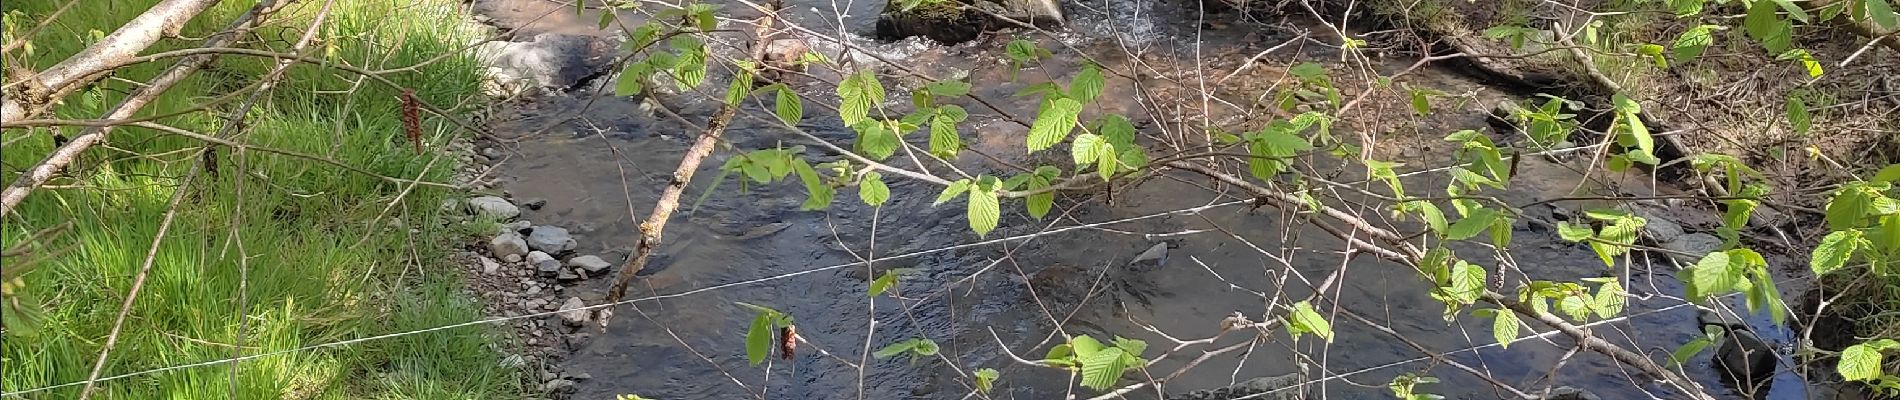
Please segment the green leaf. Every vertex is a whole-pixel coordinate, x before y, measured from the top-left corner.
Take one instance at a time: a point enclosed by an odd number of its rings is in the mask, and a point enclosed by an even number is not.
[[[1447,231],[1447,221],[1441,209],[1431,202],[1423,200],[1415,200],[1404,203],[1402,207],[1410,212],[1417,213],[1427,224],[1431,230],[1442,234]]]
[[[1122,349],[1124,353],[1131,356],[1138,357],[1144,352],[1148,345],[1145,341],[1134,339],[1125,338],[1117,336],[1115,339],[1115,347]]]
[[[1090,357],[1107,347],[1097,340],[1087,335],[1082,335],[1071,340],[1070,344],[1074,353],[1078,357]]]
[[[926,91],[934,96],[953,97],[967,95],[971,86],[969,83],[961,81],[937,81],[926,85]]]
[[[951,183],[939,196],[933,203],[933,207],[954,199],[970,189],[972,184],[969,179],[963,179]]]
[[[1110,390],[1127,368],[1126,360],[1120,348],[1106,348],[1089,355],[1083,355],[1078,351],[1079,360],[1082,364],[1081,374],[1082,378],[1081,384],[1086,387],[1098,390]]]
[[[1677,366],[1682,365],[1693,358],[1694,356],[1713,343],[1709,338],[1703,337],[1699,337],[1680,346],[1672,352],[1669,361],[1672,366]]]
[[[1131,122],[1119,114],[1110,114],[1100,119],[1098,132],[1116,147],[1125,149],[1134,147],[1135,129]]]
[[[934,154],[945,157],[952,157],[962,149],[961,139],[956,129],[956,123],[963,121],[968,115],[961,107],[953,105],[946,105],[939,108],[931,121],[930,151]]]
[[[983,368],[974,372],[975,381],[975,385],[979,392],[987,395],[991,390],[995,381],[1000,378],[1000,374],[997,370],[989,368]]]
[[[1870,182],[1880,183],[1895,182],[1900,182],[1900,164],[1892,164],[1881,169],[1871,178]]]
[[[1035,42],[1022,39],[1018,39],[1010,42],[1006,45],[1006,55],[1013,60],[1019,63],[1024,63],[1038,60],[1038,56],[1042,51]]]
[[[1580,242],[1593,237],[1595,233],[1590,226],[1583,224],[1572,224],[1567,221],[1560,221],[1558,224],[1558,231],[1561,238],[1567,241],[1576,242]]]
[[[872,107],[883,102],[885,98],[884,90],[874,74],[868,70],[858,72],[846,78],[840,82],[837,91],[842,101],[839,107],[840,118],[848,126],[855,126],[867,118]]]
[[[1664,56],[1664,47],[1656,44],[1643,44],[1636,46],[1636,54],[1650,57],[1657,68],[1668,68],[1667,60]]]
[[[756,366],[763,362],[770,352],[772,331],[772,321],[767,313],[760,313],[753,321],[747,333],[747,356],[751,365]]]
[[[994,193],[982,188],[972,188],[968,197],[967,210],[970,227],[980,236],[984,236],[996,227],[1000,218],[1000,208],[998,199]]]
[[[1683,271],[1689,278],[1684,280],[1690,285],[1687,289],[1688,295],[1696,299],[1728,293],[1733,290],[1741,281],[1743,276],[1733,267],[1734,263],[1727,252],[1713,252],[1706,255],[1692,267]]]
[[[1093,102],[1101,93],[1105,85],[1105,78],[1099,68],[1091,63],[1086,63],[1083,68],[1071,81],[1069,89],[1069,96],[1084,104]]]
[[[1473,210],[1465,216],[1448,227],[1445,234],[1447,240],[1464,240],[1475,236],[1491,226],[1492,222],[1497,216],[1497,212],[1489,209],[1479,208]]]
[[[637,95],[641,93],[643,88],[643,83],[650,72],[650,66],[643,62],[632,62],[625,66],[615,82],[614,94],[621,97]]]
[[[832,200],[834,193],[832,188],[824,183],[818,174],[808,163],[801,159],[793,161],[793,169],[806,187],[808,194],[808,199],[800,208],[804,210],[821,210],[828,207]]]
[[[1095,152],[1099,155],[1096,159],[1096,163],[1097,171],[1104,181],[1109,181],[1118,170],[1118,156],[1115,152],[1114,146],[1105,141],[1099,141],[1094,144],[1095,148]]]
[[[1795,19],[1804,23],[1809,21],[1810,17],[1804,9],[1790,0],[1770,0],[1789,13],[1789,15]]]
[[[1812,253],[1810,265],[1815,275],[1823,275],[1841,269],[1857,250],[1863,239],[1863,232],[1855,229],[1849,229],[1832,232],[1825,236]]]
[[[1713,31],[1725,28],[1718,25],[1699,25],[1688,30],[1681,34],[1673,43],[1673,55],[1681,62],[1686,62],[1700,56],[1713,42]]]
[[[917,341],[913,339],[896,342],[881,348],[873,353],[873,357],[881,359],[899,355],[912,351],[917,345]]]
[[[1800,62],[1807,71],[1810,78],[1817,78],[1824,74],[1824,69],[1820,62],[1807,51],[1802,49],[1793,49],[1785,52],[1777,56],[1777,60],[1795,60]]]
[[[1034,218],[1039,220],[1048,214],[1052,208],[1055,195],[1053,191],[1034,194],[1027,197],[1026,204],[1028,213]],[[1043,176],[1039,175],[1033,175],[1028,180],[1028,190],[1036,190],[1045,188],[1051,185],[1049,180]]]
[[[1452,268],[1450,278],[1450,287],[1446,289],[1447,293],[1462,304],[1470,304],[1476,301],[1483,293],[1486,282],[1486,271],[1481,267],[1460,260]]]
[[[1082,104],[1073,99],[1063,98],[1050,102],[1039,114],[1033,123],[1029,133],[1027,146],[1030,153],[1047,149],[1062,141],[1077,124]]]
[[[1414,89],[1410,91],[1410,98],[1412,109],[1417,115],[1422,116],[1431,114],[1432,109],[1429,99],[1431,94],[1424,90]]]
[[[781,85],[776,94],[775,106],[777,117],[783,122],[789,126],[796,126],[802,119],[803,110],[801,98],[789,88]]]
[[[1837,370],[1844,378],[1850,381],[1862,381],[1875,379],[1881,376],[1882,350],[1894,346],[1894,341],[1889,339],[1881,339],[1874,341],[1850,346],[1842,351]]]
[[[1078,168],[1083,167],[1096,162],[1097,158],[1112,155],[1106,154],[1102,154],[1098,145],[1104,143],[1105,139],[1100,136],[1088,133],[1084,133],[1077,136],[1073,142],[1071,153],[1072,159]]]
[[[879,206],[886,202],[890,196],[889,190],[885,183],[881,180],[881,174],[874,171],[869,171],[864,174],[859,184],[859,197],[868,205],[875,206]]]
[[[1507,348],[1517,337],[1520,329],[1518,317],[1512,311],[1505,309],[1496,309],[1492,311],[1493,317],[1493,322],[1492,326],[1494,338],[1501,348]]]
[[[886,270],[880,277],[876,279],[870,284],[868,293],[870,297],[875,297],[880,295],[891,287],[896,284],[898,277],[894,270]]]
[[[913,339],[915,343],[912,349],[913,353],[919,356],[925,356],[925,357],[938,355],[940,351],[939,345],[933,340],[926,338]]]
[[[886,124],[871,120],[865,120],[856,127],[860,134],[858,138],[857,147],[863,155],[875,160],[883,160],[894,154],[901,145],[901,140],[897,135],[886,128]]]
[[[1608,319],[1621,314],[1627,302],[1626,293],[1619,283],[1613,281],[1606,281],[1599,287],[1595,297],[1596,312],[1599,318]]]
[[[1862,219],[1866,218],[1872,200],[1870,195],[1866,192],[1864,184],[1850,183],[1839,189],[1835,195],[1829,202],[1825,211],[1825,220],[1830,228],[1836,230],[1850,229],[1858,226]]]
[[[1292,124],[1282,121],[1275,121],[1261,131],[1251,134],[1249,140],[1249,151],[1252,156],[1249,160],[1250,171],[1257,179],[1270,180],[1290,164],[1290,159],[1304,151],[1310,150],[1314,147],[1304,138],[1290,132]]]
[[[750,95],[754,85],[752,72],[748,69],[740,71],[740,72],[729,87],[725,100],[727,104],[738,104]]]
[[[1775,6],[1767,1],[1756,1],[1749,5],[1743,24],[1748,36],[1760,40],[1773,34],[1777,24],[1786,22],[1780,20],[1776,15]],[[1779,51],[1772,48],[1771,51]]]
[[[1812,124],[1812,119],[1804,102],[1799,98],[1795,96],[1789,96],[1786,103],[1787,119],[1797,134],[1805,134],[1810,131]]]
[[[1329,322],[1314,310],[1311,304],[1305,300],[1294,304],[1286,319],[1289,332],[1297,338],[1302,333],[1312,333],[1328,342],[1332,342],[1333,334]]]
[[[1557,303],[1559,309],[1574,320],[1581,321],[1587,320],[1590,315],[1592,306],[1589,303],[1595,299],[1584,296],[1571,294],[1563,297]]]
[[[1886,0],[1864,0],[1867,18],[1880,28],[1884,30],[1890,30],[1900,29],[1900,13],[1897,13],[1890,3]]]

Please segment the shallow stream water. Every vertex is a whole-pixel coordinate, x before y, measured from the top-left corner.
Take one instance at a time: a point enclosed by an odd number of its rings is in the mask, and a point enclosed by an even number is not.
[[[968,230],[960,205],[930,206],[938,187],[891,178],[892,201],[881,208],[865,207],[847,187],[827,212],[798,211],[805,191],[792,183],[741,187],[733,178],[711,189],[718,166],[735,152],[723,148],[704,164],[633,297],[660,297],[620,308],[610,330],[592,335],[562,366],[592,374],[575,398],[602,399],[625,393],[658,399],[793,398],[841,399],[965,398],[972,392],[967,375],[979,367],[1002,371],[995,398],[1048,399],[1099,394],[1071,387],[1067,373],[1015,363],[1006,352],[1038,359],[1061,333],[1144,338],[1154,353],[1174,343],[1149,328],[1186,341],[1216,335],[1222,319],[1238,311],[1258,319],[1264,302],[1258,292],[1304,297],[1321,278],[1341,270],[1329,297],[1343,300],[1337,306],[1389,327],[1416,344],[1530,392],[1554,385],[1584,388],[1608,400],[1671,397],[1641,374],[1588,351],[1569,354],[1573,342],[1560,336],[1521,341],[1504,350],[1491,345],[1490,320],[1466,316],[1447,322],[1416,272],[1366,256],[1342,261],[1342,243],[1315,229],[1288,226],[1282,213],[1188,175],[1158,178],[1114,192],[1111,206],[1100,196],[1073,195],[1056,203],[1068,218],[1037,221],[1024,216],[1019,202],[1005,202],[1004,227],[981,238]],[[622,260],[637,238],[635,218],[644,216],[698,129],[643,110],[638,100],[581,88],[512,105],[493,129],[519,139],[499,171],[510,193],[549,201],[524,219],[574,228],[582,251]],[[791,3],[792,21],[818,32],[843,32],[851,44],[910,69],[940,77],[967,73],[980,96],[1019,118],[1034,113],[1035,102],[1012,96],[1016,89],[1079,64],[1082,53],[1115,70],[1166,69],[1140,63],[1163,58],[1174,68],[1191,70],[1197,62],[1235,62],[1293,37],[1247,22],[1205,31],[1194,5],[1140,0],[1071,4],[1075,25],[1044,44],[1058,49],[1048,67],[1023,71],[1015,84],[999,56],[1002,39],[951,47],[909,40],[885,44],[864,37],[882,3],[799,0]],[[1406,372],[1442,379],[1420,390],[1458,399],[1501,397],[1490,383],[1434,360],[1392,336],[1341,316],[1334,319],[1337,341],[1293,340],[1281,332],[1243,352],[1211,357],[1160,390],[1169,395],[1306,370],[1308,398],[1390,398],[1385,383]],[[1694,309],[1682,306],[1673,267],[1660,263],[1632,265],[1630,319],[1593,328],[1599,335],[1660,358],[1697,334]],[[1434,142],[1447,131],[1482,127],[1489,104],[1516,98],[1450,71],[1429,68],[1407,75],[1406,84],[1471,95],[1429,122],[1385,132],[1396,137],[1373,151],[1417,169],[1451,164],[1449,145]],[[1592,252],[1531,224],[1521,224],[1509,255],[1532,276],[1559,281],[1601,276],[1608,272]],[[541,0],[484,0],[474,9],[506,26],[524,26],[523,34],[542,32],[611,36],[593,27],[596,18]],[[767,305],[794,316],[804,344],[795,360],[748,367],[742,344],[753,312],[735,302]],[[1600,184],[1578,187],[1580,162],[1556,163],[1538,157],[1524,161],[1505,200],[1517,204],[1570,195],[1611,195]],[[1011,164],[1037,161],[1019,153],[1025,129],[971,102],[966,143]],[[725,134],[731,148],[750,149],[802,144],[762,111],[748,108]],[[940,358],[863,359],[862,352],[913,337],[930,337],[943,347]],[[1112,78],[1101,107],[1143,116],[1143,105],[1131,79]],[[803,128],[836,144],[854,137],[829,111],[809,106]],[[867,299],[867,277],[889,268],[914,268],[888,296]],[[1127,262],[1161,238],[1179,242],[1160,268],[1130,268]],[[688,120],[703,124],[717,104],[679,95],[678,112]],[[1629,193],[1671,192],[1639,175],[1606,178]],[[1781,374],[1770,399],[1807,398],[1798,377]],[[1704,357],[1683,367],[1705,385],[1725,393]],[[1263,62],[1338,55],[1320,46],[1305,46],[1304,52],[1280,51]],[[1196,89],[1207,83],[1182,84],[1138,74],[1145,90]],[[568,291],[594,303],[605,289],[603,279]],[[1407,179],[1407,186],[1435,190],[1446,182],[1430,174]],[[1192,349],[1154,366],[1167,374],[1199,353]],[[962,167],[995,171],[1001,164],[966,155]],[[1379,66],[1387,75],[1407,67],[1411,59]],[[1127,398],[1159,398],[1155,388],[1126,393]],[[1688,227],[1708,216],[1684,211],[1681,222]],[[1483,249],[1462,249],[1473,260],[1489,260]],[[1244,342],[1247,335],[1228,334],[1217,345]],[[833,7],[849,11],[840,30]],[[814,49],[837,52],[839,45],[818,43]]]

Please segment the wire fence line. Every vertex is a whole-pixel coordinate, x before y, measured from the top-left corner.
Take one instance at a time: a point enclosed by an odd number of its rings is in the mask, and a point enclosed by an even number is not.
[[[239,362],[273,356],[336,347],[471,326],[550,316],[565,312],[588,311],[627,304],[675,298],[754,284],[859,265],[864,262],[851,262],[840,264],[709,286],[677,293],[649,296],[587,306],[575,309],[538,312],[510,317],[496,317],[426,328],[351,339],[237,357],[157,368],[103,377],[95,380],[81,380],[23,390],[0,393],[0,396],[12,397],[58,389],[172,371]],[[979,241],[876,258],[867,262],[876,262],[903,259],[950,251],[1068,232],[1173,215],[1191,214],[1223,207],[1251,203],[1253,199],[1242,199],[1093,223],[1075,225],[1032,233]]]

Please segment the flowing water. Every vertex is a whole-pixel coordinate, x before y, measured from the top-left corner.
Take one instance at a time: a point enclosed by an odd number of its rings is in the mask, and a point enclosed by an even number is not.
[[[959,202],[933,208],[937,186],[891,177],[892,201],[881,208],[865,207],[847,187],[828,211],[797,211],[805,192],[796,183],[742,186],[733,178],[712,189],[718,166],[735,152],[723,149],[703,164],[654,259],[629,297],[664,297],[621,307],[610,329],[583,342],[563,367],[591,373],[575,398],[602,399],[625,393],[659,399],[768,398],[966,398],[970,373],[980,367],[1002,371],[996,398],[1051,399],[1069,394],[1068,373],[1012,362],[1009,352],[1034,360],[1065,333],[1145,339],[1151,357],[1175,343],[1148,328],[1185,341],[1214,336],[1222,319],[1236,312],[1258,318],[1264,303],[1259,293],[1304,298],[1323,277],[1337,272],[1339,283],[1326,293],[1339,307],[1389,327],[1415,344],[1525,390],[1566,385],[1587,389],[1607,399],[1669,398],[1651,379],[1589,351],[1570,354],[1573,342],[1560,335],[1492,348],[1490,320],[1462,316],[1448,323],[1416,272],[1368,257],[1341,258],[1342,243],[1319,230],[1285,224],[1286,215],[1189,175],[1158,178],[1114,192],[1111,206],[1100,196],[1073,195],[1057,203],[1058,222],[1029,220],[1018,202],[1005,201],[1004,227],[981,238],[969,231]],[[698,129],[643,110],[638,101],[584,88],[515,104],[494,129],[519,139],[499,171],[515,196],[546,198],[547,206],[523,216],[538,223],[574,227],[583,252],[622,260],[637,238],[635,218],[644,217]],[[1021,86],[1048,79],[1044,72],[1072,71],[1086,53],[1111,70],[1159,70],[1155,60],[1184,71],[1200,62],[1233,64],[1292,36],[1252,24],[1204,31],[1193,5],[1134,0],[1071,4],[1075,25],[1044,44],[1058,55],[1045,68],[1022,71],[1016,84],[999,56],[1002,40],[951,46],[909,41],[882,43],[854,35],[869,29],[881,2],[800,0],[790,4],[794,23],[835,37],[841,29],[853,47],[935,77],[968,74],[980,96],[1019,119],[1034,113],[1034,100],[1011,96]],[[1283,331],[1243,351],[1212,357],[1164,385],[1167,394],[1224,386],[1255,377],[1306,371],[1308,398],[1390,398],[1384,383],[1405,372],[1443,379],[1420,389],[1452,398],[1499,398],[1489,382],[1430,358],[1393,336],[1339,315],[1336,341],[1292,340]],[[1659,358],[1696,335],[1693,308],[1682,307],[1672,267],[1640,263],[1628,271],[1633,295],[1625,321],[1594,327],[1596,334]],[[1405,83],[1473,96],[1419,126],[1390,130],[1376,153],[1418,169],[1451,164],[1448,146],[1435,141],[1447,131],[1484,126],[1483,110],[1513,96],[1445,70],[1427,69],[1409,75]],[[1574,280],[1608,273],[1592,252],[1522,222],[1509,253],[1526,272],[1541,279]],[[593,28],[597,17],[538,0],[477,1],[476,9],[505,27],[525,26],[523,33],[612,34]],[[804,344],[794,360],[748,367],[743,338],[754,313],[735,302],[767,305],[794,316]],[[965,155],[962,168],[996,172],[1001,162],[1030,163],[1019,147],[1026,129],[971,101],[965,141],[998,160]],[[1554,163],[1535,157],[1524,162],[1505,200],[1517,204],[1573,194],[1609,195],[1598,185],[1577,187],[1579,163]],[[739,150],[805,144],[759,110],[747,109],[724,135]],[[941,345],[941,358],[864,359],[863,352],[912,337],[929,337]],[[1113,78],[1100,106],[1147,121],[1132,79]],[[849,143],[854,134],[838,124],[835,114],[808,104],[803,128],[833,143]],[[1231,86],[1217,79],[1172,81],[1142,73],[1135,78],[1149,92]],[[1132,268],[1126,264],[1161,237],[1179,242],[1160,268]],[[890,268],[912,268],[890,295],[867,299],[868,278]],[[688,120],[703,124],[717,103],[680,94],[672,105]],[[1637,175],[1607,178],[1631,193],[1669,192]],[[1771,398],[1806,398],[1799,378],[1782,373]],[[1165,375],[1210,347],[1191,347],[1150,369]],[[1705,357],[1684,367],[1694,378],[1723,392]],[[1444,187],[1437,173],[1406,181],[1415,190]],[[568,291],[598,302],[605,280]],[[1278,71],[1259,67],[1231,79],[1273,79]],[[808,38],[819,51],[838,55],[838,44]],[[1325,48],[1307,46],[1302,57],[1338,57]],[[1245,342],[1252,335],[1223,335],[1216,346]],[[1158,398],[1154,388],[1127,393],[1127,398]],[[1146,132],[1175,129],[1166,124],[1137,123]],[[1412,60],[1394,60],[1383,73],[1402,71]],[[1465,249],[1469,260],[1490,260],[1487,252]],[[1281,51],[1267,60],[1281,64],[1294,53]],[[848,10],[842,29],[832,9]],[[1150,104],[1163,110],[1199,105]],[[807,156],[830,160],[812,145]]]

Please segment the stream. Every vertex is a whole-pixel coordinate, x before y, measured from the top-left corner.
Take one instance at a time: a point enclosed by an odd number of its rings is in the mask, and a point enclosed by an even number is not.
[[[1414,343],[1528,392],[1561,385],[1585,389],[1605,399],[1670,398],[1669,392],[1640,373],[1587,350],[1570,354],[1574,342],[1561,335],[1518,341],[1505,350],[1492,344],[1491,320],[1463,315],[1448,323],[1417,272],[1367,256],[1341,260],[1342,242],[1314,228],[1286,224],[1288,215],[1192,175],[1174,174],[1115,190],[1112,204],[1080,192],[1058,200],[1052,219],[1031,220],[1017,200],[1004,200],[1003,227],[980,238],[967,227],[961,202],[932,207],[940,187],[887,175],[892,199],[881,208],[867,207],[846,187],[827,211],[798,211],[806,192],[794,182],[740,187],[738,178],[710,187],[731,150],[723,147],[703,164],[666,231],[666,239],[628,298],[656,297],[618,308],[611,328],[582,342],[561,367],[590,373],[573,398],[608,399],[623,393],[658,399],[794,398],[841,399],[968,398],[977,367],[1001,371],[993,399],[1093,398],[1098,392],[1072,387],[1067,372],[1018,364],[1009,353],[1035,360],[1060,340],[1060,332],[1147,340],[1150,359],[1175,342],[1216,336],[1222,319],[1237,312],[1259,319],[1263,293],[1304,298],[1327,275],[1340,272],[1320,311],[1333,321],[1337,340],[1291,339],[1283,329],[1244,351],[1212,357],[1157,389],[1147,386],[1124,396],[1148,400],[1268,376],[1305,372],[1307,398],[1391,399],[1386,383],[1405,372],[1442,379],[1419,390],[1456,399],[1507,397],[1489,382],[1433,359],[1388,334],[1329,311],[1349,310],[1390,328]],[[522,218],[572,228],[583,252],[623,261],[637,240],[636,218],[644,217],[698,129],[644,109],[639,98],[616,97],[604,77],[584,87],[512,103],[490,128],[515,142],[497,172],[511,194],[548,200]],[[857,35],[870,31],[882,2],[792,0],[790,21],[837,38],[839,32],[864,52],[931,76],[968,75],[978,96],[1019,118],[1034,116],[1035,99],[1013,96],[1017,89],[1079,66],[1085,53],[1111,71],[1192,71],[1197,64],[1220,66],[1221,76],[1261,50],[1295,38],[1290,32],[1218,16],[1232,25],[1205,29],[1193,4],[1123,0],[1070,4],[1071,27],[1042,41],[1055,58],[1012,79],[1000,48],[1016,34],[951,47],[914,40],[881,42]],[[1467,96],[1422,122],[1388,127],[1374,153],[1415,170],[1450,165],[1452,146],[1437,139],[1456,129],[1480,129],[1492,104],[1522,98],[1443,68],[1429,67],[1407,74],[1403,83]],[[1683,306],[1673,267],[1660,257],[1637,256],[1626,272],[1632,297],[1623,320],[1593,327],[1599,336],[1661,359],[1699,334],[1693,307]],[[1266,87],[1239,81],[1277,79],[1289,59],[1340,60],[1336,50],[1310,44],[1272,53],[1233,80],[1183,84],[1145,72],[1111,80],[1096,108],[1128,114],[1144,133],[1180,129],[1154,122],[1145,109],[1188,106],[1142,103],[1143,94],[1219,87],[1224,98],[1246,105]],[[1564,282],[1609,274],[1588,247],[1563,241],[1547,229],[1520,221],[1509,254],[1533,277]],[[570,6],[539,0],[479,0],[472,8],[499,28],[521,28],[518,38],[542,33],[610,37],[614,32],[596,29],[593,11],[577,16]],[[957,164],[967,170],[1002,171],[1000,162],[1070,164],[1020,153],[1026,129],[973,102],[963,102],[972,115],[961,131],[970,147],[999,160],[966,154]],[[1504,201],[1521,204],[1562,196],[1618,194],[1603,184],[1577,185],[1588,155],[1555,161],[1537,156],[1524,160]],[[749,367],[743,343],[754,312],[736,302],[765,305],[794,316],[802,339],[796,359]],[[786,132],[768,112],[747,106],[724,135],[733,149],[811,145]],[[675,95],[668,105],[694,124],[706,123],[726,85],[724,72],[713,72],[703,96]],[[835,112],[808,104],[802,128],[833,143],[849,144],[855,134],[838,122]],[[929,337],[941,345],[941,357],[864,359],[862,353],[914,337]],[[1675,193],[1645,175],[1598,177],[1629,194]],[[1164,238],[1178,244],[1159,268],[1131,268],[1130,260]],[[910,268],[890,295],[867,298],[868,279],[890,268]],[[1704,355],[1682,367],[1713,392],[1730,396]],[[1767,399],[1809,399],[1800,377],[1782,372]],[[1209,347],[1191,347],[1150,367],[1154,374],[1170,373]],[[593,304],[603,298],[609,278],[566,289]],[[1447,184],[1442,173],[1406,177],[1406,186],[1434,192]],[[1684,208],[1677,221],[1689,228],[1714,220],[1706,211]],[[888,78],[893,107],[906,107],[903,78]],[[803,78],[792,85],[808,94],[831,93],[823,83]],[[1789,334],[1762,321],[1750,322],[1784,346]],[[1413,60],[1396,58],[1375,66],[1387,75],[1405,69]],[[815,50],[837,56],[840,45],[808,37]],[[1490,260],[1489,249],[1459,249],[1468,260]],[[1252,335],[1229,333],[1216,346],[1247,342]],[[739,3],[723,6],[735,16],[757,15]],[[808,146],[814,164],[836,156]],[[814,70],[814,78],[834,80],[838,72]],[[1244,121],[1239,115],[1210,115],[1212,120]],[[1550,219],[1549,206],[1526,210]],[[1776,265],[1796,262],[1770,255]]]

